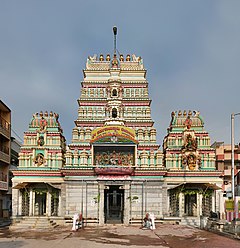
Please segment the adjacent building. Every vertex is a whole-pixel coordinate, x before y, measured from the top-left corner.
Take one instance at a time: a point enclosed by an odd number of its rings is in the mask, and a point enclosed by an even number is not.
[[[234,180],[235,198],[234,196],[235,202],[235,210],[233,210],[232,195],[232,146],[229,144],[224,144],[224,142],[216,142],[211,146],[215,149],[216,155],[216,168],[219,170],[223,171],[223,182],[222,189],[224,193],[224,199],[225,205],[224,203],[225,211],[225,218],[230,221],[234,218],[239,218],[240,216],[240,172],[240,145],[234,145]]]
[[[7,105],[0,100],[0,218],[4,217],[4,210],[6,210],[8,206],[7,197],[9,179],[8,174],[9,176],[10,157],[11,147],[11,111],[7,106]]]
[[[178,111],[171,113],[171,122],[164,140],[162,151],[156,140],[156,130],[151,114],[151,100],[149,96],[146,72],[142,58],[133,54],[125,56],[114,53],[113,57],[109,55],[88,57],[78,100],[78,111],[75,126],[72,131],[72,141],[67,146],[59,120],[59,115],[52,112],[40,112],[33,115],[28,128],[24,135],[24,142],[19,155],[19,168],[13,172],[13,219],[20,219],[27,216],[45,216],[63,224],[73,217],[74,213],[81,213],[86,223],[102,224],[109,223],[120,223],[129,224],[142,221],[147,212],[153,212],[157,220],[173,218],[180,221],[189,217],[199,220],[201,216],[209,216],[210,211],[221,211],[221,198],[222,172],[217,170],[215,166],[215,151],[210,146],[210,138],[204,127],[204,122],[199,112],[195,111]]]

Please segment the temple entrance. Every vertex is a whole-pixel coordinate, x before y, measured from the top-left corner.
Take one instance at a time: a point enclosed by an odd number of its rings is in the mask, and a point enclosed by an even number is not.
[[[46,215],[46,193],[44,192],[38,193],[40,192],[36,192],[35,197],[35,204],[34,215],[40,215],[38,216]]]
[[[104,190],[104,209],[105,219],[105,223],[123,223],[123,219],[124,201],[124,191],[119,185],[116,185],[112,186],[107,186],[108,188]]]
[[[187,194],[185,196],[185,214],[188,216],[197,216],[197,194],[191,194],[193,195]]]

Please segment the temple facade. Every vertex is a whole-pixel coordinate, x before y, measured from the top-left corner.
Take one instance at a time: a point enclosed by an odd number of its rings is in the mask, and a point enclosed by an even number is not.
[[[72,131],[72,142],[67,145],[56,113],[41,112],[34,114],[24,137],[24,141],[19,157],[19,169],[14,171],[13,186],[13,219],[20,219],[27,216],[45,216],[52,219],[61,224],[65,224],[76,213],[81,213],[86,224],[95,224],[120,223],[129,224],[142,221],[147,212],[152,212],[157,220],[177,219],[180,221],[187,217],[198,219],[202,216],[208,216],[212,210],[221,212],[221,198],[222,172],[215,170],[215,151],[210,146],[210,138],[204,127],[204,120],[197,111],[180,111],[171,113],[171,121],[161,150],[156,140],[156,130],[151,114],[151,101],[148,91],[148,83],[142,58],[134,55],[120,56],[112,55],[88,57],[78,101],[78,111],[75,126]]]

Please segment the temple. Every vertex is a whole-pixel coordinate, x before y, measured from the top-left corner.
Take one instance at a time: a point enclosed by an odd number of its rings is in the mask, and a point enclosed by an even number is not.
[[[222,172],[215,170],[215,151],[210,146],[209,134],[205,131],[203,119],[198,111],[172,111],[170,124],[163,142],[163,150],[156,140],[156,130],[151,114],[151,100],[149,96],[145,69],[142,58],[135,55],[116,55],[116,48],[112,57],[111,54],[88,57],[78,100],[78,111],[75,126],[72,131],[72,141],[67,146],[59,121],[58,114],[51,112],[34,113],[24,137],[24,142],[19,155],[19,169],[14,171],[13,186],[13,219],[18,220],[31,216],[44,216],[64,225],[77,213],[81,213],[86,224],[124,223],[129,224],[142,221],[147,213],[152,212],[157,220],[177,219],[182,222],[188,218],[199,221],[201,216],[209,216],[210,211],[222,211],[220,204],[221,198]]]

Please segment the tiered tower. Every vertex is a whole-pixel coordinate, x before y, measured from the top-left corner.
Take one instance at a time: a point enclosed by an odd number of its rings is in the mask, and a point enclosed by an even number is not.
[[[118,57],[115,53],[111,59],[109,53],[104,60],[104,55],[90,57],[87,59],[86,68],[84,71],[84,79],[82,83],[81,95],[78,101],[79,107],[78,112],[78,116],[73,129],[72,142],[69,146],[69,150],[67,153],[67,166],[95,165],[92,160],[91,147],[91,135],[93,130],[100,127],[114,127],[118,126],[127,127],[133,129],[135,133],[135,138],[138,144],[136,161],[135,165],[144,166],[162,166],[162,154],[159,150],[159,146],[156,142],[156,130],[154,127],[154,123],[151,117],[151,108],[150,110],[151,101],[148,94],[148,83],[146,79],[146,74],[141,57],[127,55],[125,60],[123,54]],[[79,160],[74,162],[74,157],[77,154]],[[79,161],[85,161],[84,164]],[[81,160],[83,157],[87,158]]]
[[[24,142],[19,154],[19,168],[31,168],[35,169],[37,168],[41,170],[44,169],[57,169],[62,168],[65,163],[65,157],[66,142],[59,121],[58,122],[59,115],[51,111],[48,115],[47,110],[44,114],[42,111],[39,113],[35,113],[29,125],[29,130],[25,133],[24,138]]]
[[[168,129],[168,133],[164,140],[163,150],[165,157],[165,168],[173,170],[189,170],[194,171],[200,170],[204,171],[209,170],[216,170],[215,159],[215,150],[211,147],[209,134],[205,131],[204,127],[204,123],[203,119],[198,111],[185,111],[172,112],[172,118]]]

